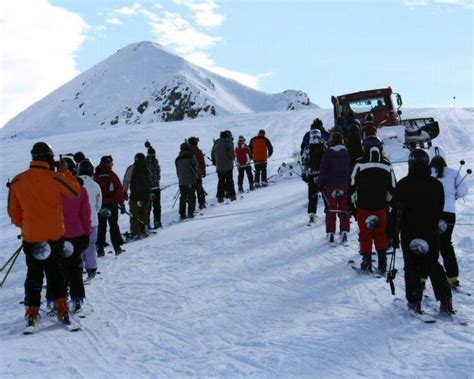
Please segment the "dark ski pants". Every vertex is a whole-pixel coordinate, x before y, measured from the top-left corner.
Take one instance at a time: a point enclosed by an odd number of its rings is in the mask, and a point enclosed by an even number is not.
[[[68,241],[73,245],[74,251],[72,255],[66,258],[65,255],[61,260],[61,266],[65,280],[66,288],[69,288],[69,293],[72,300],[83,300],[85,297],[85,292],[83,280],[83,266],[82,253],[88,248],[89,236],[78,236],[80,237],[69,238],[65,240]],[[47,292],[47,300],[53,300],[48,291]]]
[[[317,212],[318,196],[319,191],[320,193],[320,189],[318,181],[319,176],[317,175],[308,175],[308,182],[307,180],[308,188],[308,214],[312,213],[316,214]]]
[[[118,207],[113,204],[108,205],[103,205],[103,208],[108,208],[111,212],[111,216],[108,218],[102,217],[99,213],[98,218],[99,223],[98,228],[98,239],[97,246],[99,251],[103,251],[105,246],[107,226],[108,222],[110,229],[110,236],[113,247],[116,253],[120,247],[123,242],[120,232],[120,229],[118,223]]]
[[[235,200],[236,196],[233,178],[233,169],[228,171],[217,171],[218,179],[217,193],[216,197],[219,199],[222,199],[227,196],[228,197]]]
[[[325,197],[328,204],[328,208],[326,211],[326,233],[335,233],[336,229],[336,217],[339,217],[340,229],[341,232],[349,232],[350,228],[350,217],[348,195],[348,186],[341,186],[339,187],[330,187],[325,190]],[[335,189],[343,190],[345,195],[338,199],[334,198],[332,195]]]
[[[267,162],[265,161],[256,161],[254,162],[255,170],[255,184],[259,185],[262,184],[266,185],[267,183]]]
[[[455,213],[448,212],[444,212],[442,218],[448,225],[446,231],[440,234],[440,252],[443,260],[443,264],[448,278],[457,278],[459,275],[459,269],[454,249],[452,242],[452,235],[456,220],[456,216]]]
[[[410,242],[417,237],[413,236],[407,236],[402,233],[401,244],[404,261],[404,274],[406,290],[406,298],[409,303],[421,302],[426,281],[429,277],[432,284],[435,296],[438,301],[447,299],[452,297],[451,289],[448,282],[444,269],[438,261],[439,255],[439,245],[436,239],[428,241],[430,248],[429,252],[425,255],[418,255],[412,252],[409,247]]]
[[[196,186],[196,190],[198,203],[200,207],[201,207],[205,206],[206,202],[206,196],[207,194],[203,186],[203,181],[202,177],[199,177]]]
[[[386,232],[387,228],[388,209],[370,210],[358,208],[357,211],[357,217],[359,229],[360,253],[363,254],[372,254],[372,244],[374,244],[377,252],[386,252],[389,246],[388,239]],[[381,222],[379,227],[375,229],[369,229],[366,223],[366,219],[372,215],[378,216],[380,218]]]
[[[186,206],[188,211],[188,217],[193,216],[194,214],[196,203],[196,194],[195,196],[196,186],[194,185],[179,185],[180,194],[179,209],[179,213],[181,218],[186,218]]]
[[[23,242],[23,248],[25,253],[27,269],[27,275],[24,286],[25,288],[25,305],[40,307],[41,301],[41,292],[43,284],[43,280],[44,274],[46,274],[48,290],[52,300],[67,296],[65,281],[60,264],[61,255],[63,250],[63,240],[48,241],[51,251],[50,256],[44,260],[38,260],[33,255],[35,243]]]
[[[243,191],[243,186],[244,174],[246,174],[248,179],[249,185],[249,189],[253,191],[254,180],[252,170],[252,166],[248,165],[244,167],[238,167],[238,188]]]
[[[154,223],[156,224],[161,223],[161,191],[158,187],[158,189],[153,189],[151,193],[150,212],[148,213],[153,213]]]
[[[130,207],[130,215],[131,213],[130,219],[131,233],[134,235],[143,235],[147,233],[147,229],[149,224],[149,206],[150,206],[149,202],[141,200],[130,199],[129,203]]]

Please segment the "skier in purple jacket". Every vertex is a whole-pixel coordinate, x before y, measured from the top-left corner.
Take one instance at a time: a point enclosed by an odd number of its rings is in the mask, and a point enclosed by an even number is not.
[[[322,158],[320,170],[319,184],[323,190],[323,194],[326,198],[328,206],[326,213],[326,230],[329,243],[334,246],[335,245],[336,215],[338,215],[340,222],[340,242],[346,244],[348,240],[348,233],[350,229],[349,194],[351,167],[351,160],[350,155],[344,144],[343,138],[340,133],[334,132],[331,136],[329,144],[330,148],[326,150]]]

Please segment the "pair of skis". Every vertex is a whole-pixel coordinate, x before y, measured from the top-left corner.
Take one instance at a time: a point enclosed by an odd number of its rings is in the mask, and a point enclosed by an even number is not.
[[[425,323],[431,324],[440,321],[448,321],[454,324],[465,326],[469,325],[469,321],[463,316],[458,313],[453,313],[449,314],[440,312],[434,307],[428,312],[424,310],[420,312],[407,308],[406,302],[400,298],[395,298],[393,301],[393,305],[397,308],[404,311],[407,314]]]

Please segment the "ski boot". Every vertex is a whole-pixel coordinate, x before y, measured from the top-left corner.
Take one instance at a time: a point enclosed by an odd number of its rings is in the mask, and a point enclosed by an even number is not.
[[[340,243],[344,246],[348,246],[348,232],[345,231],[341,232],[341,234]]]
[[[75,314],[82,313],[83,307],[82,309],[82,305],[83,301],[80,299],[73,299],[72,302],[72,312]]]
[[[86,269],[87,275],[87,280],[89,280],[89,281],[95,278],[97,269]]]
[[[117,249],[115,251],[115,255],[117,256],[121,254],[122,254],[123,251],[121,247],[117,247]]]
[[[416,301],[412,302],[408,302],[408,304],[407,305],[409,310],[414,312],[415,313],[419,314],[423,314],[423,312],[421,309],[421,301]]]
[[[265,181],[266,182],[262,182],[262,187],[268,187],[268,183]]]
[[[239,186],[238,188],[238,192],[240,193],[244,193],[244,191],[243,186]]]
[[[57,305],[58,312],[57,317],[58,315],[58,321],[62,322],[66,325],[68,321],[69,323],[69,307],[67,299],[64,296],[63,298],[59,298],[56,303]]]
[[[153,230],[154,228],[155,230],[158,229],[162,228],[162,223],[159,221],[155,221],[154,224]]]
[[[439,310],[441,314],[450,315],[455,314],[452,303],[452,298],[447,298],[440,301],[440,308]]]
[[[99,257],[103,257],[105,256],[105,252],[103,248],[98,248],[97,251],[97,256]]]
[[[204,204],[199,204],[199,209],[202,210],[206,208],[206,203],[202,203]]]
[[[224,202],[224,198],[223,197],[219,197],[217,198],[218,202],[219,203],[223,203]]]
[[[450,283],[451,288],[456,289],[454,288],[460,287],[460,282],[458,277],[449,277],[448,279],[449,285]]]
[[[27,327],[35,327],[39,321],[40,317],[40,307],[35,306],[31,306],[27,308],[26,312],[25,317],[27,321]]]
[[[249,187],[250,191],[253,191],[255,188],[253,184],[250,184],[250,189]]]
[[[327,233],[327,237],[329,245],[332,246],[336,246],[336,243],[334,233]]]
[[[386,273],[387,269],[387,259],[386,252],[384,251],[379,251],[377,252],[378,258],[378,268],[379,273],[384,274]]]
[[[372,272],[372,261],[371,254],[362,254],[362,260],[360,266],[361,271]]]
[[[315,213],[309,213],[308,215],[309,217],[309,221],[307,222],[311,223],[314,223],[315,221],[315,217],[316,217]]]

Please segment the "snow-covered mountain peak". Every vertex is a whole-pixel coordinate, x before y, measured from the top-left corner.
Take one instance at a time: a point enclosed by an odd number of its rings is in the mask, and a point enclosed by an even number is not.
[[[317,108],[304,91],[288,90],[278,94],[268,94],[245,86],[231,79],[226,78],[188,62],[160,45],[149,41],[144,41],[125,46],[114,54],[78,76],[33,105],[6,124],[1,133],[4,137],[36,137],[106,127],[113,127],[125,124],[132,125],[181,120],[191,118],[244,113],[295,110],[309,108]]]

